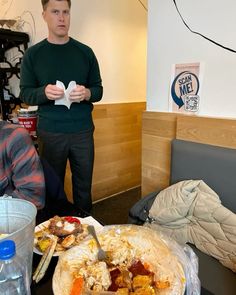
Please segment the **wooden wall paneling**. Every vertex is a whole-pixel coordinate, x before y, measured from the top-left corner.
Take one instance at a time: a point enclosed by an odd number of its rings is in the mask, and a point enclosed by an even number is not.
[[[163,138],[158,138],[153,136],[147,135],[143,135],[142,140],[143,144],[142,155],[142,196],[144,196],[150,192],[154,191],[159,190],[167,186],[169,182],[169,177],[170,155],[170,140]],[[152,142],[152,144],[156,143],[155,149],[150,148],[147,144]]]
[[[196,142],[214,145],[219,146],[232,148],[236,148],[236,120],[231,119],[227,119],[206,117],[184,116],[178,116],[177,121],[177,125],[176,138]]]
[[[69,201],[73,202],[72,186],[71,181],[71,174],[69,162],[67,162],[66,172],[65,177],[64,187],[67,197]]]
[[[146,106],[145,102],[138,102],[136,103],[106,104],[99,104],[94,106],[93,116],[95,127],[94,140],[95,138],[95,158],[92,189],[93,201],[97,201],[118,193],[141,185],[141,134],[142,112],[145,110]],[[68,166],[65,184],[66,191],[69,197],[72,195],[71,190],[69,166]]]
[[[170,150],[171,146],[170,144],[172,139],[175,138],[176,130],[176,120],[177,114],[173,113],[145,112],[143,114],[142,139],[142,197],[153,191],[159,190],[164,188],[168,186],[169,182],[170,168]]]
[[[177,114],[175,113],[155,112],[146,111],[143,113],[142,132],[144,133],[166,138],[174,138],[176,133],[176,120]]]
[[[139,185],[141,184],[141,149],[140,147],[141,143],[137,139],[136,141],[124,142],[119,142],[115,144],[107,145],[102,146],[95,149],[95,165],[93,179],[93,193],[94,201],[104,198]],[[141,131],[140,133],[140,139],[141,141]]]

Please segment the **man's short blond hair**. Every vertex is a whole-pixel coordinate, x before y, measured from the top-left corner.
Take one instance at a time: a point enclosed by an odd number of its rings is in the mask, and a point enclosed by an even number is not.
[[[44,11],[46,9],[47,5],[50,0],[41,0],[42,6]],[[67,1],[70,9],[71,5],[71,0],[55,0],[58,1]]]

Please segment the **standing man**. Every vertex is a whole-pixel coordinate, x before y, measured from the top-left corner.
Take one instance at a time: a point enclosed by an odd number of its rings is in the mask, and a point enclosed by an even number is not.
[[[89,212],[92,206],[91,189],[94,158],[94,142],[93,138],[94,126],[92,118],[93,103],[101,100],[103,91],[99,67],[96,57],[91,48],[75,40],[68,35],[70,23],[70,16],[71,0],[41,0],[43,9],[42,15],[48,27],[48,37],[27,50],[24,56],[21,68],[21,79],[20,84],[22,100],[29,105],[39,105],[38,113],[39,117],[37,130],[39,145],[39,152],[42,157],[46,159],[55,170],[59,177],[64,182],[67,160],[69,160],[72,174],[73,198],[75,205]],[[70,107],[58,104],[64,96],[72,103]],[[71,91],[65,91],[72,80],[74,84]],[[60,87],[64,84],[65,88]]]

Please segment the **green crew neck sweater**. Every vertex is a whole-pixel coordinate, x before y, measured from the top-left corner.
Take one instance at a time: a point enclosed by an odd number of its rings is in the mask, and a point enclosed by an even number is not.
[[[71,38],[68,42],[62,45],[49,43],[46,39],[27,49],[24,55],[21,67],[20,92],[21,99],[28,105],[38,105],[38,129],[49,132],[62,133],[76,133],[93,129],[92,113],[93,107],[93,103],[101,100],[103,92],[102,84],[98,62],[91,48]],[[49,84],[56,84],[57,80],[62,81],[67,89],[69,81],[75,81],[76,84],[83,85],[91,90],[91,97],[89,101],[83,101],[80,103],[72,103],[69,110],[66,106],[58,105],[54,105],[54,101],[49,100],[45,94],[45,87]]]

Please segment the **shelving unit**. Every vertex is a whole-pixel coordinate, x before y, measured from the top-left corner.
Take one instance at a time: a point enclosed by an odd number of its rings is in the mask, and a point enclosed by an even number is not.
[[[17,105],[21,107],[22,102],[19,97],[16,97],[11,91],[11,84],[10,80],[15,76],[20,80],[20,67],[23,55],[28,46],[29,38],[28,34],[21,32],[12,31],[8,29],[0,29],[0,110],[1,116],[3,120],[8,120],[10,115]],[[17,50],[15,55],[17,59],[12,61],[8,59],[7,54],[11,50]]]

